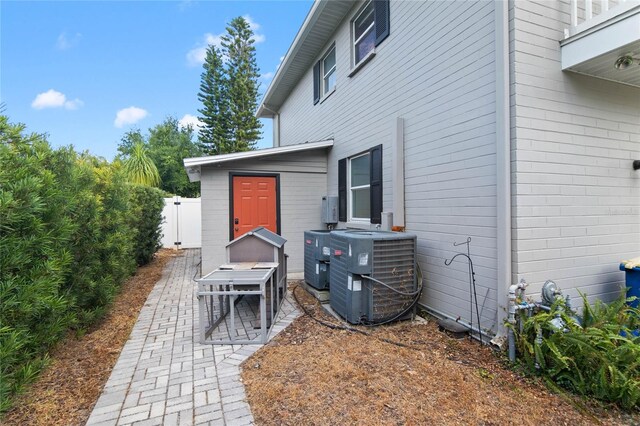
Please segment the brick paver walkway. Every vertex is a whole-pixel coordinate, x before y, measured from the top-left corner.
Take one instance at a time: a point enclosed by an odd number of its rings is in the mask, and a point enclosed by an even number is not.
[[[259,349],[260,345],[232,345],[220,346],[202,345],[198,343],[198,328],[196,285],[192,279],[198,270],[200,250],[185,250],[184,256],[172,259],[166,268],[161,279],[153,289],[141,311],[135,326],[86,425],[199,425],[203,424],[220,425],[246,425],[254,423],[240,376],[239,364]],[[272,338],[300,315],[289,301],[285,300],[281,314],[274,326],[271,334]]]

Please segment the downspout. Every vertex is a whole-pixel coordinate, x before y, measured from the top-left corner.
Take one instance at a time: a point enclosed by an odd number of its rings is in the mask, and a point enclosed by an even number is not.
[[[509,4],[508,0],[495,1],[495,43],[496,71],[496,132],[497,210],[497,321],[498,328],[496,338],[493,342],[500,346],[504,341],[506,329],[505,322],[508,318],[509,289],[511,284],[512,265],[511,246],[511,175],[510,98],[509,45]]]
[[[404,157],[404,119],[399,117],[395,119],[392,152],[392,177],[393,199],[393,225],[395,230],[405,229],[405,190]]]
[[[272,120],[273,122],[272,126],[273,130],[273,136],[272,134],[273,139],[272,143],[273,147],[280,147],[280,115],[278,112],[271,110],[265,103],[261,106],[266,110],[273,114]]]

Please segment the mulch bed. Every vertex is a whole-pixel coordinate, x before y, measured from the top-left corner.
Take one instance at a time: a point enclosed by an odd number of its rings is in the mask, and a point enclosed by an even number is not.
[[[45,426],[62,425],[84,425],[88,419],[92,409],[109,377],[123,347],[151,290],[161,277],[165,266],[171,258],[181,254],[164,248],[156,254],[154,259],[148,265],[138,268],[137,273],[126,281],[108,313],[102,321],[80,338],[71,334],[50,353],[52,362],[25,394],[17,398],[12,409],[5,414],[0,423],[4,425],[41,425]]]
[[[640,424],[640,413],[624,413],[615,408],[566,394],[554,394],[537,379],[527,378],[507,367],[504,360],[491,349],[469,340],[456,340],[439,331],[435,321],[399,323],[370,329],[360,328],[370,335],[332,329],[320,324],[307,315],[302,315],[269,344],[262,348],[244,363],[242,374],[251,408],[257,424],[268,425],[316,425],[339,424],[362,425],[386,424],[393,425],[499,425],[510,424],[529,425],[552,424],[559,425]],[[339,325],[336,319],[326,314],[312,296],[300,287],[292,291],[313,317]],[[399,342],[400,346],[388,342]]]

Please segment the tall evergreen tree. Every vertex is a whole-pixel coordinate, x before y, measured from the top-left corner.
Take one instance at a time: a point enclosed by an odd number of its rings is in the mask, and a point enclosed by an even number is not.
[[[203,65],[204,70],[201,77],[200,91],[197,98],[202,102],[203,107],[197,111],[200,113],[199,119],[203,124],[199,131],[199,142],[204,153],[214,155],[228,153],[233,151],[230,141],[230,123],[227,79],[225,73],[221,52],[214,45],[208,45],[205,61]]]
[[[223,52],[226,58],[228,100],[229,104],[229,129],[230,139],[233,145],[233,152],[245,151],[254,149],[256,142],[260,137],[262,125],[255,115],[257,107],[259,69],[256,60],[256,50],[254,44],[253,33],[247,21],[242,17],[237,17],[232,20],[227,28],[227,34],[222,37]]]

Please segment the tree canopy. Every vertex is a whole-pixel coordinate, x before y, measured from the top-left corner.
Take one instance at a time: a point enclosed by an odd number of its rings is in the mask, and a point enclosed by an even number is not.
[[[175,117],[167,117],[163,122],[149,129],[148,136],[143,135],[138,129],[125,133],[118,147],[119,157],[126,160],[131,157],[135,146],[139,144],[143,145],[149,159],[151,159],[157,168],[160,180],[159,188],[171,194],[187,197],[199,197],[199,184],[190,182],[183,166],[183,159],[202,155],[202,151],[194,139],[194,129],[190,126],[182,127]]]
[[[198,98],[204,106],[198,110],[201,115],[199,118],[204,124],[199,133],[199,140],[204,152],[212,155],[244,151],[254,149],[257,141],[261,135],[261,124],[255,115],[257,107],[259,70],[256,59],[255,41],[249,23],[242,17],[237,17],[230,22],[226,29],[227,33],[221,37],[221,49],[210,45],[207,50]]]

